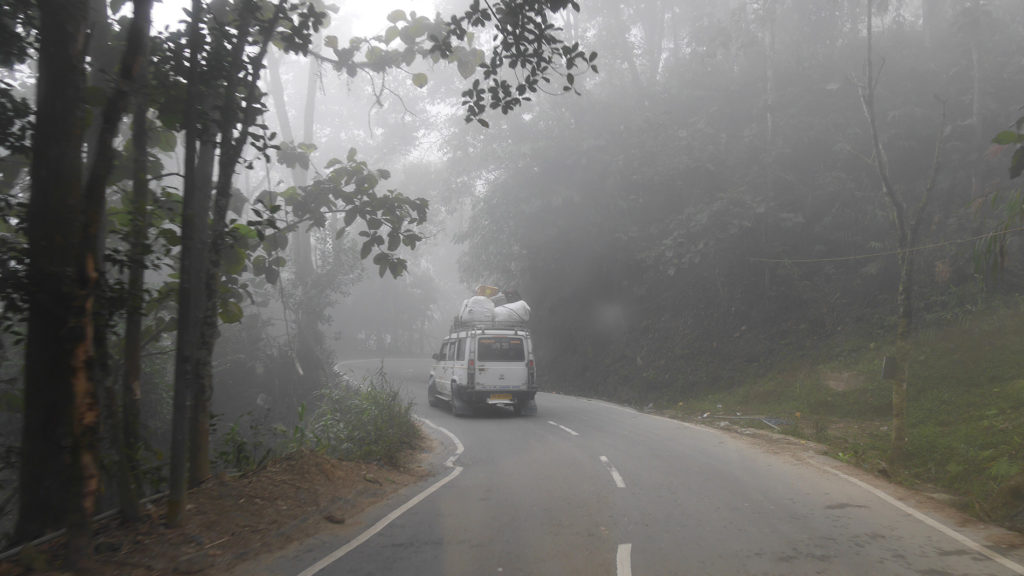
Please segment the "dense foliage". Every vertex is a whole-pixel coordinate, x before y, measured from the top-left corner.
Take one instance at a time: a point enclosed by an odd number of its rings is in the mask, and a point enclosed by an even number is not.
[[[675,4],[596,2],[570,28],[579,40],[602,49],[602,75],[587,83],[588,97],[581,102],[545,101],[534,116],[470,145],[453,140],[450,153],[459,159],[459,186],[480,191],[462,235],[466,248],[461,267],[466,281],[516,287],[531,302],[546,386],[635,402],[679,399],[738,383],[743,376],[843,331],[868,330],[883,343],[895,335],[899,240],[875,168],[871,134],[858,91],[865,77],[865,2],[770,1],[716,2],[694,0]],[[945,317],[973,301],[986,279],[975,255],[977,242],[998,225],[1007,187],[1006,160],[990,149],[990,140],[1019,116],[1024,7],[1017,1],[927,3],[923,14],[910,2],[875,2],[873,45],[878,131],[894,184],[914,209],[927,185],[941,135],[936,182],[914,243],[917,319]],[[999,283],[985,289],[1017,290],[1020,266],[1011,256]],[[488,161],[494,149],[502,150],[500,167]]]

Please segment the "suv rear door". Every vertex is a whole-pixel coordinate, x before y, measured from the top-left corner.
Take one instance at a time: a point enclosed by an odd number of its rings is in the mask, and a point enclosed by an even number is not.
[[[477,337],[476,356],[476,388],[484,390],[526,390],[528,381],[527,360],[529,356],[529,339],[521,334],[485,334]]]

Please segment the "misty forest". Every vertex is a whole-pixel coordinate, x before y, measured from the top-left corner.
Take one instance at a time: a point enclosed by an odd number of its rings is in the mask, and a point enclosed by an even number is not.
[[[430,358],[462,301],[481,284],[514,291],[530,302],[539,390],[602,399],[674,417],[715,422],[725,414],[765,414],[772,429],[829,445],[834,456],[909,486],[938,486],[978,518],[1024,529],[1024,270],[1019,242],[1024,221],[1024,4],[1018,0],[441,0],[427,7],[325,0],[12,0],[0,6],[0,525],[8,549],[65,528],[71,566],[91,554],[94,515],[115,509],[125,523],[140,519],[143,500],[158,494],[167,525],[188,521],[189,491],[219,472],[254,470],[294,449],[317,450],[342,459],[390,462],[418,436],[408,400],[394,392],[384,371],[362,384],[336,367],[347,359]]]

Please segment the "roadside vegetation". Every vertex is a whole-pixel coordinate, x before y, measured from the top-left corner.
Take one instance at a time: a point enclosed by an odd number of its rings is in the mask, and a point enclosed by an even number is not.
[[[248,412],[236,419],[218,438],[219,449],[214,460],[221,472],[248,473],[264,467],[273,460],[301,451],[314,451],[340,460],[378,463],[394,467],[401,465],[407,452],[417,447],[423,437],[411,413],[412,402],[401,397],[381,367],[377,372],[358,381],[343,373],[333,372],[322,389],[315,393],[311,407],[301,403],[291,426],[269,419],[270,411]]]
[[[908,396],[906,464],[896,473],[886,465],[891,439],[891,386],[882,379],[882,361],[887,344],[881,332],[843,333],[809,348],[788,350],[766,370],[754,372],[731,389],[680,401],[663,399],[653,406],[675,417],[721,426],[755,427],[803,438],[825,445],[832,457],[921,490],[949,495],[956,506],[986,521],[993,521],[1016,530],[1024,530],[1024,453],[1021,448],[1024,431],[1024,356],[1024,298],[1004,297],[962,315],[932,319],[913,337]]]

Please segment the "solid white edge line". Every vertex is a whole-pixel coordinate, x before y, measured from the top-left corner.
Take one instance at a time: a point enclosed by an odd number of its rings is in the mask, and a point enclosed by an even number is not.
[[[579,436],[579,433],[567,427],[550,420],[549,419],[548,423],[558,427],[564,431],[574,436]]]
[[[612,465],[607,457],[602,455],[600,459],[605,465],[609,471],[617,487],[622,488],[626,487],[623,479],[615,467]]]
[[[616,566],[617,564],[617,576],[631,576],[631,543],[619,544],[617,551]]]
[[[1024,566],[1017,563],[993,551],[951,528],[905,504],[881,490],[831,467],[824,464],[808,460],[812,464],[836,475],[870,492],[888,503],[957,541],[967,547],[983,555],[1020,575],[1024,575]]]
[[[668,421],[679,425],[686,428],[712,433],[722,433],[722,431],[711,427],[696,424],[658,414],[649,413],[638,410],[632,407],[613,403],[603,400],[565,394],[559,394],[557,395],[566,398],[571,398],[586,402],[598,404],[623,411],[629,412],[635,415],[647,416]]]
[[[389,514],[355,538],[297,575],[300,576],[313,576],[357,547],[378,533],[393,521],[459,475],[464,469],[460,466],[455,466],[454,461],[461,455],[464,450],[463,444],[455,435],[446,429],[436,425],[424,418],[415,415],[415,418],[447,435],[456,444],[456,453],[445,462],[446,466],[455,468],[447,476],[429,487]]]

